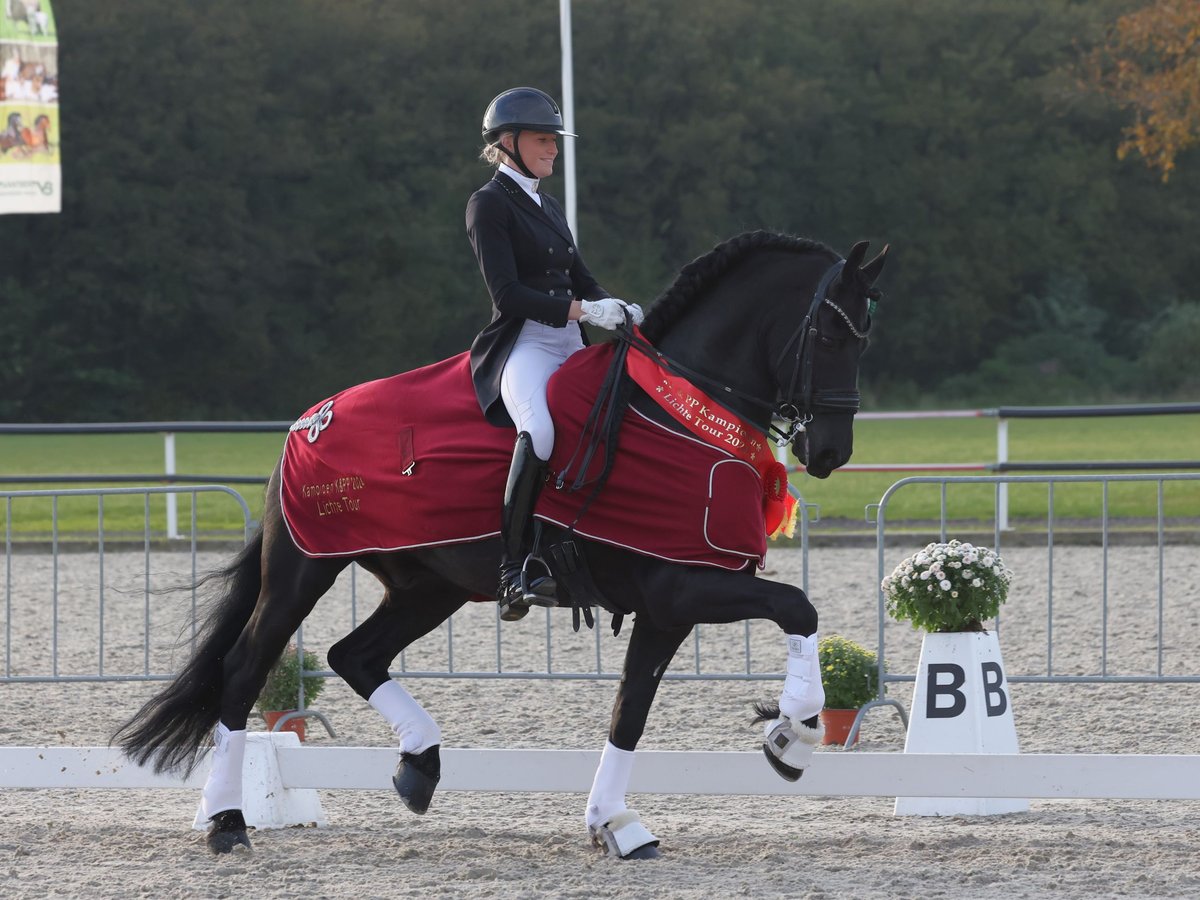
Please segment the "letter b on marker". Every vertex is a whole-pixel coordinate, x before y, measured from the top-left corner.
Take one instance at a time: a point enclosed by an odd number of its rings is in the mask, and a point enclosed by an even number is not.
[[[965,682],[965,673],[961,666],[951,663],[929,663],[928,670],[926,717],[930,719],[939,718],[953,718],[962,714],[966,707],[966,698],[961,689]],[[939,698],[948,696],[952,698],[948,706],[939,704]],[[949,676],[947,681],[940,676]]]
[[[1006,694],[1002,686],[1004,676],[1000,665],[995,662],[988,661],[981,664],[981,670],[987,715],[991,717],[1003,715],[1007,709],[1008,703]]]

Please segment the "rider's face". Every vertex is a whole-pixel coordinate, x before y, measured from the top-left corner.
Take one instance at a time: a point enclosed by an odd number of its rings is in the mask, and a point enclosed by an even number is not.
[[[554,163],[558,153],[557,135],[552,133],[529,131],[521,131],[518,140],[518,147],[521,159],[536,178],[541,179],[553,174]]]

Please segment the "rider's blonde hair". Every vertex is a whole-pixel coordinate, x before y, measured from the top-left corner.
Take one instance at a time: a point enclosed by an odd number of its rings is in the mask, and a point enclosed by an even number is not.
[[[481,160],[491,166],[495,167],[502,163],[506,162],[510,159],[505,152],[499,146],[500,139],[505,135],[514,135],[515,131],[511,129],[507,129],[498,133],[495,141],[484,146],[479,155]]]

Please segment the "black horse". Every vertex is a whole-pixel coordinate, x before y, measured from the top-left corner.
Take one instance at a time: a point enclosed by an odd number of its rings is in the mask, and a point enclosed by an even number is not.
[[[784,434],[810,474],[824,478],[851,457],[858,369],[878,292],[873,286],[888,251],[863,265],[867,243],[857,243],[846,260],[818,242],[769,232],[751,232],[733,238],[689,264],[650,309],[641,331],[668,369],[684,375],[764,434],[780,419],[788,426]],[[774,769],[789,780],[800,777],[820,736],[817,714],[824,702],[816,656],[817,612],[800,588],[755,577],[753,564],[736,571],[668,562],[599,542],[576,540],[601,606],[615,613],[635,615],[604,754],[588,803],[587,820],[595,842],[621,858],[654,856],[657,840],[624,805],[632,761],[663,672],[695,624],[760,619],[774,621],[787,636],[787,675],[778,707],[758,707],[767,721],[763,750]],[[205,788],[205,812],[211,816],[208,844],[217,854],[249,842],[240,806],[241,752],[231,751],[271,667],[292,635],[352,558],[311,558],[297,550],[282,519],[279,466],[270,479],[261,530],[222,575],[225,589],[207,614],[195,652],[173,681],[113,736],[132,759],[160,770],[193,768],[217,728],[212,770]],[[445,621],[473,595],[493,595],[500,547],[498,538],[442,546],[363,554],[354,559],[384,585],[384,599],[371,616],[329,650],[328,663],[354,690],[384,714],[401,738],[401,759],[393,781],[404,803],[417,814],[426,811],[440,774],[439,733],[432,719],[388,675],[396,655]],[[622,396],[636,409],[671,428],[682,428],[642,390],[627,386]],[[397,695],[402,713],[389,713],[378,700],[385,693]]]

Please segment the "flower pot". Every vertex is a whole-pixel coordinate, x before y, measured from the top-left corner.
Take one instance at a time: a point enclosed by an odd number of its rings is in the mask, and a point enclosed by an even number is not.
[[[845,745],[851,729],[858,713],[858,709],[823,709],[820,713],[820,719],[825,728],[825,732],[822,743],[828,745],[834,744],[839,745]],[[853,743],[857,743],[859,735],[856,733]]]
[[[301,742],[306,740],[305,718],[295,718],[287,721],[280,727],[279,731],[289,731],[295,733]],[[275,729],[275,724],[282,717],[296,710],[284,710],[280,711],[265,711],[263,714],[268,732]]]

